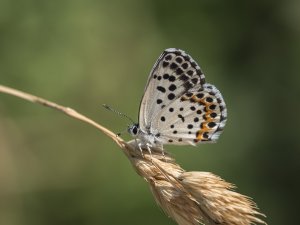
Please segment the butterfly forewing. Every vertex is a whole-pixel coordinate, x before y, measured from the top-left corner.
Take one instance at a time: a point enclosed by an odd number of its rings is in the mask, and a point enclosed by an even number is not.
[[[141,103],[140,107],[139,120],[140,128],[145,131],[152,128],[151,124],[156,121],[157,116],[160,112],[162,110],[196,85],[200,86],[205,83],[204,76],[199,67],[193,59],[183,51],[178,49],[166,49],[159,58],[153,68],[150,74]]]

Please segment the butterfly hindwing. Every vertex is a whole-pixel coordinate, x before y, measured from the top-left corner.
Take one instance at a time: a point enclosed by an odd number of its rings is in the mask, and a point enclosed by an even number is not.
[[[193,88],[174,101],[158,114],[157,113],[156,123],[153,124],[153,128],[158,130],[160,134],[159,137],[162,144],[174,144],[181,145],[190,144],[194,145],[201,142],[212,142],[216,141],[223,129],[227,118],[227,113],[224,100],[221,94],[216,87],[210,84],[205,84],[201,86],[198,85]]]

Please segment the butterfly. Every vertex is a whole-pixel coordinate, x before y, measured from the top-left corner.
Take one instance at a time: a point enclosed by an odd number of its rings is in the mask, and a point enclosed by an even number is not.
[[[195,145],[199,143],[215,142],[223,130],[227,119],[227,109],[223,98],[219,90],[213,85],[205,82],[205,77],[202,71],[195,61],[186,53],[180,49],[168,48],[162,53],[156,62],[150,73],[140,105],[139,114],[139,123],[129,126],[128,131],[138,142],[140,150],[145,146],[149,151],[152,146],[163,150],[163,145],[167,144],[178,145]]]

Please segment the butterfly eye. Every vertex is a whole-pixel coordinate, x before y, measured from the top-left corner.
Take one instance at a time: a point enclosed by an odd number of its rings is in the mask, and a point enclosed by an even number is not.
[[[137,133],[138,129],[136,125],[135,124],[132,130],[132,132],[135,136]]]

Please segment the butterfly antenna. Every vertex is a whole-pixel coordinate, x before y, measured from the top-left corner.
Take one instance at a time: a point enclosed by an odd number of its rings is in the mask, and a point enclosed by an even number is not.
[[[102,106],[108,110],[113,112],[117,114],[117,115],[121,117],[126,118],[132,122],[132,124],[135,124],[134,120],[132,119],[128,116],[120,112],[105,104],[102,104]]]

